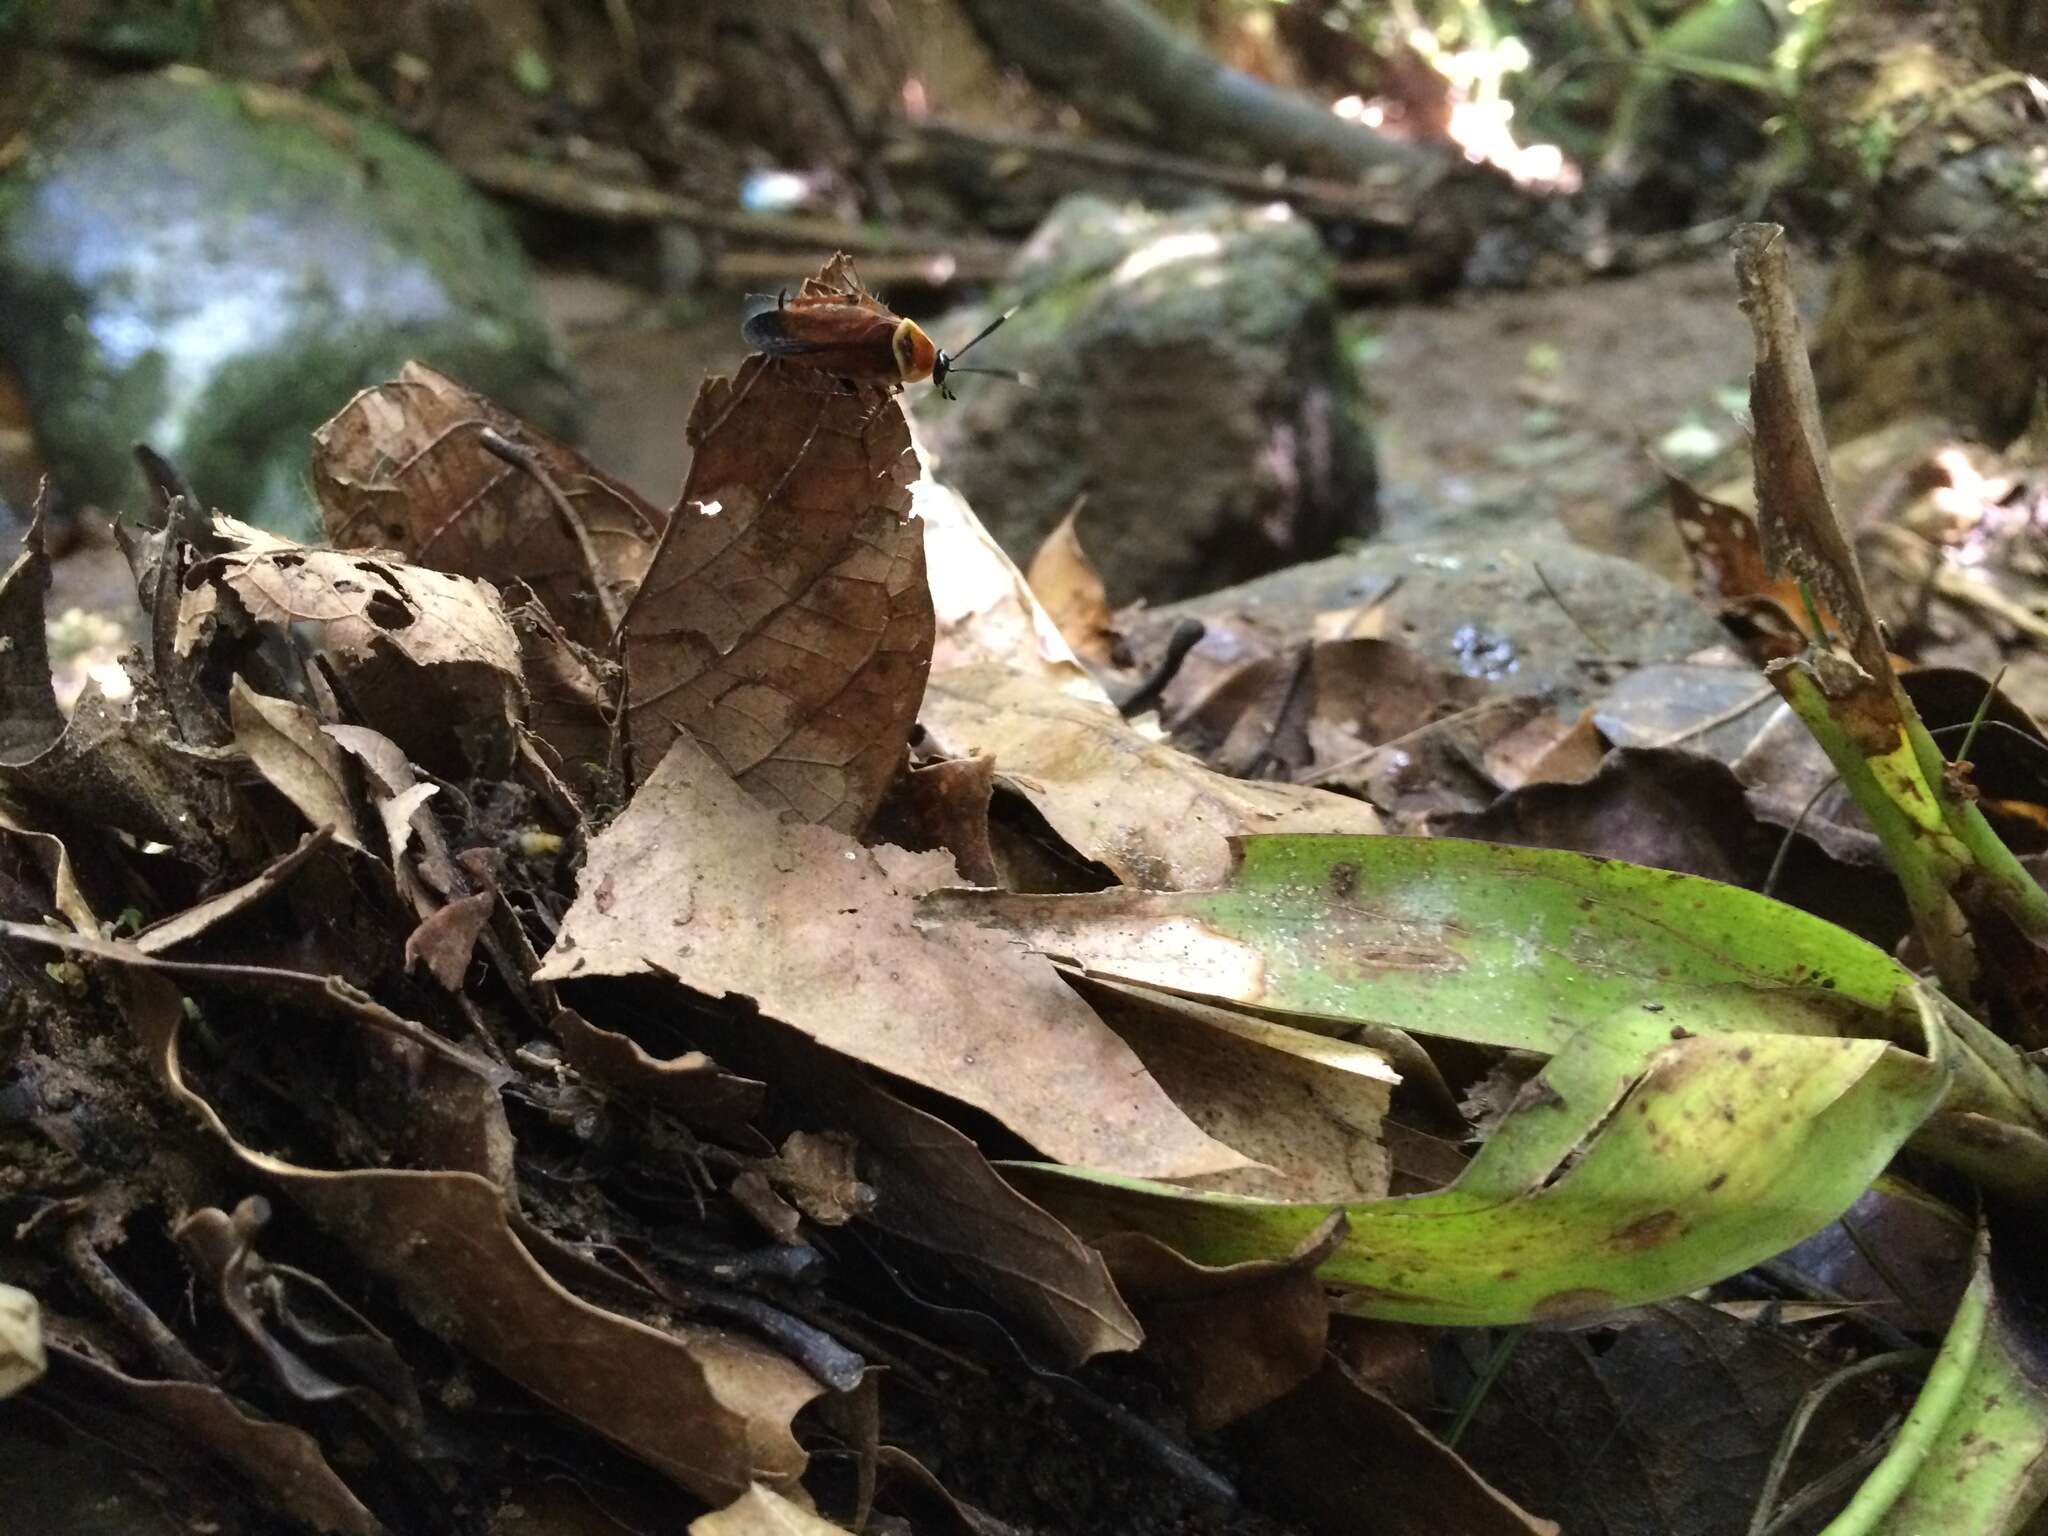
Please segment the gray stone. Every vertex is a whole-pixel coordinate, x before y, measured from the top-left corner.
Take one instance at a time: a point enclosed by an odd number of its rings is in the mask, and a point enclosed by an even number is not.
[[[1036,388],[961,376],[954,405],[929,390],[911,390],[912,406],[940,468],[1012,554],[1025,559],[1080,495],[1088,497],[1081,535],[1117,601],[1170,599],[1326,554],[1375,528],[1373,463],[1356,384],[1338,344],[1330,266],[1313,227],[1280,209],[1206,208],[1163,216],[1078,197],[1063,203],[1028,243],[1004,289],[977,315],[955,315],[933,328],[940,346],[957,345],[1002,307],[1023,303],[1008,325],[966,360],[1030,373]]]
[[[116,512],[139,505],[143,489],[129,450],[144,440],[178,466],[203,498],[238,516],[295,536],[318,526],[306,479],[308,433],[352,396],[416,356],[551,429],[573,425],[574,392],[535,306],[523,257],[504,218],[432,154],[390,129],[272,88],[228,85],[184,69],[104,82],[35,127],[27,154],[0,180],[0,348],[27,397],[38,442],[66,501]]]
[[[1545,694],[1567,719],[1603,695],[1616,675],[1636,667],[1681,661],[1726,639],[1715,617],[1691,596],[1640,565],[1578,546],[1554,522],[1496,535],[1474,534],[1379,543],[1148,613],[1132,637],[1139,658],[1149,663],[1178,619],[1186,615],[1222,620],[1206,645],[1230,645],[1232,627],[1250,627],[1269,645],[1307,639],[1317,613],[1377,609],[1380,635],[1411,647],[1429,664],[1488,683],[1496,694]]]

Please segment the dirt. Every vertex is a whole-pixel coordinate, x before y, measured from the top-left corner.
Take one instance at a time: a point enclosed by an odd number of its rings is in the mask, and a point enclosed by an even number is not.
[[[1746,440],[1740,418],[1750,356],[1749,328],[1736,307],[1732,267],[1719,256],[1565,289],[1475,296],[1448,304],[1362,312],[1355,321],[1368,334],[1362,371],[1373,403],[1387,527],[1393,533],[1555,516],[1582,543],[1679,577],[1685,565],[1646,445],[1682,469],[1697,449],[1711,479],[1740,471]],[[1802,303],[1812,321],[1826,278],[1818,263],[1801,263]]]

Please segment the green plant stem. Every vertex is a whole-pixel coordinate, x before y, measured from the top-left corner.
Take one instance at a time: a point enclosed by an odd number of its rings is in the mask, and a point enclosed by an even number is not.
[[[1956,1409],[1983,1343],[1988,1316],[1988,1284],[1980,1237],[1977,1269],[1913,1407],[1888,1453],[1839,1515],[1825,1527],[1819,1536],[1868,1536],[1908,1487],[1932,1444]]]

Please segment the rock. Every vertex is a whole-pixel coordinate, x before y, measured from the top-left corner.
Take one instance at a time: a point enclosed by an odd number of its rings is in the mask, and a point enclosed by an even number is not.
[[[1372,622],[1372,632],[1407,645],[1432,666],[1486,682],[1498,694],[1545,694],[1565,719],[1605,694],[1614,676],[1637,667],[1679,661],[1726,640],[1716,618],[1691,596],[1640,565],[1575,545],[1556,523],[1499,534],[1472,534],[1380,543],[1147,613],[1132,631],[1132,647],[1142,669],[1153,664],[1174,624],[1189,614],[1210,622],[1211,632],[1196,650],[1225,660],[1230,650],[1292,644],[1309,636],[1317,614],[1348,610]]]
[[[35,127],[27,152],[0,181],[0,345],[27,400],[39,445],[65,501],[119,512],[143,499],[130,447],[145,440],[178,467],[202,497],[241,518],[293,536],[318,527],[306,480],[309,433],[361,388],[386,378],[415,356],[552,430],[573,426],[574,392],[536,309],[523,257],[503,217],[433,155],[392,130],[273,88],[228,85],[187,69],[103,82]]]
[[[1206,208],[1164,216],[1074,197],[1061,204],[1028,244],[992,307],[933,327],[939,345],[958,345],[1003,306],[1023,303],[1008,325],[967,360],[1031,374],[1035,389],[971,375],[959,379],[957,405],[915,389],[910,402],[940,469],[1020,562],[1085,493],[1081,532],[1116,601],[1173,599],[1325,554],[1376,527],[1374,469],[1356,385],[1338,344],[1330,270],[1314,228],[1281,209]]]

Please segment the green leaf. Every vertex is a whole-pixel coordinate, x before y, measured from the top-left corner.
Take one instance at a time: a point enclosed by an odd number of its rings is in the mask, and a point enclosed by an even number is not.
[[[1409,1321],[1469,1325],[1580,1318],[1689,1291],[1787,1248],[1841,1213],[1942,1101],[1958,1055],[1935,999],[1883,952],[1820,920],[1734,887],[1577,855],[1446,840],[1298,836],[1243,839],[1234,875],[1216,891],[1043,897],[949,891],[927,901],[926,919],[994,926],[1091,971],[1172,990],[1347,1024],[1372,1023],[1550,1055],[1459,1181],[1441,1192],[1344,1206],[1351,1232],[1320,1273],[1359,1292],[1355,1310]],[[1337,1207],[1210,1195],[1078,1170],[1029,1165],[1011,1172],[1085,1235],[1136,1227],[1211,1265],[1284,1256]]]

